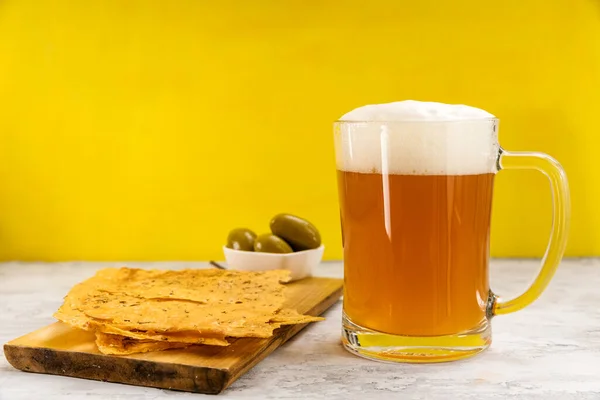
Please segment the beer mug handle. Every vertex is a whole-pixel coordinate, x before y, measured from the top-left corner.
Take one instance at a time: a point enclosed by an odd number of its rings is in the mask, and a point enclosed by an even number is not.
[[[555,273],[563,255],[566,247],[570,218],[570,197],[567,177],[563,168],[556,160],[546,154],[534,152],[511,152],[501,149],[498,165],[500,170],[505,169],[536,170],[546,175],[549,179],[553,203],[553,213],[551,233],[548,245],[541,264],[541,270],[529,288],[522,294],[516,298],[504,301],[500,297],[495,297],[492,310],[493,315],[499,315],[506,314],[521,310],[537,299],[545,289]]]

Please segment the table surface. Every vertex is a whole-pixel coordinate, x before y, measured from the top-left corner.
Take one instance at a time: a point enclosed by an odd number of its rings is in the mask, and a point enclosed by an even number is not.
[[[600,259],[574,259],[564,261],[548,289],[533,305],[518,313],[495,318],[493,322],[493,344],[487,351],[471,359],[450,363],[426,365],[390,364],[368,361],[349,354],[340,345],[341,301],[325,313],[326,321],[310,325],[238,380],[218,398],[227,399],[353,399],[387,398],[418,399],[545,399],[600,399]],[[66,292],[76,283],[90,276],[101,267],[120,266],[164,268],[205,267],[207,263],[107,263],[71,262],[67,263],[0,263],[0,344],[53,322],[52,313],[59,307]],[[108,399],[112,400],[171,399],[197,399],[209,396],[47,375],[26,373],[13,369],[4,357],[0,357],[0,400]],[[540,266],[536,260],[492,260],[491,283],[496,292],[506,297],[517,294],[528,286]],[[342,277],[342,263],[322,263],[316,275]]]

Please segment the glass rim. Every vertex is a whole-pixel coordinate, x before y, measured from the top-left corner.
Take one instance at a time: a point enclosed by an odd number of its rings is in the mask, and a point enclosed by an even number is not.
[[[333,121],[334,125],[367,124],[441,124],[439,123],[448,124],[468,123],[483,122],[500,122],[499,118],[495,117],[490,117],[486,118],[477,118],[454,120],[447,120],[443,119],[437,120],[402,120],[398,121],[394,120],[372,120],[368,121],[354,120],[339,120]]]

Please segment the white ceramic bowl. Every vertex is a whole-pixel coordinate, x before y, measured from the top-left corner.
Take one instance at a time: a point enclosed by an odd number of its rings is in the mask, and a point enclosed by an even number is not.
[[[245,251],[235,250],[224,246],[223,249],[228,267],[235,270],[256,271],[260,271],[282,269],[290,271],[292,280],[296,280],[311,276],[315,267],[319,264],[322,258],[324,250],[324,245],[315,249],[283,254]]]

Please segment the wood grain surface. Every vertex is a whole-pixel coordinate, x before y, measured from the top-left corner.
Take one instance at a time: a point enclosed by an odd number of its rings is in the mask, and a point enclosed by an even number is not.
[[[59,375],[200,393],[216,394],[221,392],[243,374],[303,328],[306,324],[285,326],[277,330],[270,339],[236,339],[229,347],[205,346],[195,346],[184,349],[119,356],[104,355],[97,350],[92,333],[72,328],[65,324],[57,322],[5,344],[4,350],[7,360],[16,368],[24,371]],[[303,314],[319,315],[335,303],[342,295],[342,280],[327,278],[308,278],[288,284],[286,307],[292,308]]]

